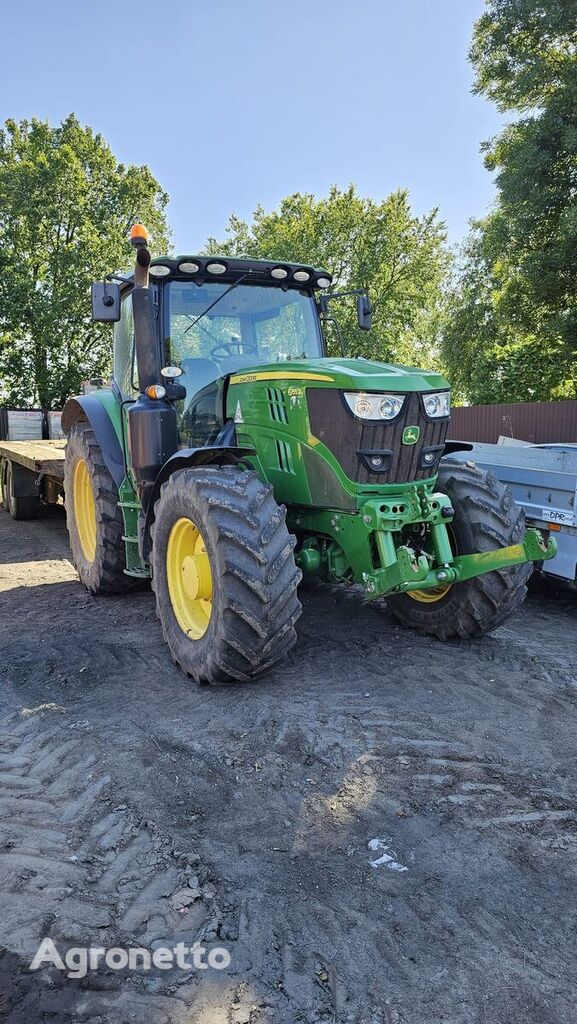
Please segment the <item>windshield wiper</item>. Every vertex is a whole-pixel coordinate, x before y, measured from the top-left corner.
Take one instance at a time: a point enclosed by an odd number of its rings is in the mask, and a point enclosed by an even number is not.
[[[184,332],[184,334],[188,333],[196,324],[225,297],[235,288],[248,276],[249,272],[245,272],[238,280],[234,282],[219,296],[194,320]]]
[[[202,325],[199,329],[203,332],[216,344],[221,344],[220,339],[216,335],[212,334],[206,326]],[[192,321],[192,318],[188,314],[184,314],[188,319]],[[189,328],[187,328],[184,333],[186,333]],[[193,324],[191,321],[190,328]]]

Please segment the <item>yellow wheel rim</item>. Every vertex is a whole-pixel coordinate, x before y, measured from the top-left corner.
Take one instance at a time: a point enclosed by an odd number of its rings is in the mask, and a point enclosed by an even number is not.
[[[417,601],[424,603],[434,603],[442,599],[451,588],[451,583],[426,590],[418,590],[408,591],[408,596]]]
[[[94,497],[90,475],[86,462],[80,458],[75,466],[73,476],[73,496],[75,520],[82,549],[84,556],[89,563],[93,562],[96,554],[96,540],[97,534],[96,511]]]
[[[206,633],[211,618],[213,589],[211,568],[203,536],[190,518],[182,517],[174,523],[169,536],[166,555],[166,569],[169,594],[173,611],[180,627],[188,637],[196,641]]]

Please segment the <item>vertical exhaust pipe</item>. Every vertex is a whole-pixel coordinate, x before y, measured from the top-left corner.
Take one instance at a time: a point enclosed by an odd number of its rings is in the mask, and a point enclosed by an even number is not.
[[[140,396],[128,410],[128,431],[130,462],[136,479],[137,489],[144,511],[146,511],[154,482],[165,461],[178,450],[178,434],[176,412],[173,404],[164,399],[150,398],[146,393],[148,387],[162,383],[160,341],[155,317],[154,294],[149,285],[149,269],[151,258],[148,246],[148,234],[142,225],[134,225],[131,231],[131,243],[136,251],[132,304],[134,323],[134,339]]]
[[[132,294],[132,301],[134,321],[134,331],[139,389],[142,394],[148,386],[161,382],[161,367],[154,312],[154,297],[149,285],[149,269],[151,257],[148,247],[148,237],[145,227],[137,224],[131,228],[131,243],[136,251],[134,278],[134,288]]]

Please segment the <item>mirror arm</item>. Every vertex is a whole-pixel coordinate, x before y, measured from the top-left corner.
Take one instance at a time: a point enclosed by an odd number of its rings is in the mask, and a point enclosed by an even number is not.
[[[334,325],[337,335],[342,358],[346,358],[346,351],[340,325],[336,318],[328,315],[324,315],[320,318],[323,325],[330,322]]]
[[[109,281],[118,281],[124,283],[132,284],[132,278],[116,273],[110,273],[104,276],[104,282]]]

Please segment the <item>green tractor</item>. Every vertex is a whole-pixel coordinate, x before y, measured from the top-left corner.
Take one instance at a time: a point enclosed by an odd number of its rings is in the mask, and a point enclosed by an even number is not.
[[[302,576],[361,586],[367,600],[385,596],[391,613],[402,624],[443,640],[481,635],[502,623],[521,605],[532,563],[554,556],[555,543],[525,526],[509,490],[470,463],[450,459],[451,452],[471,447],[446,440],[450,417],[450,387],[439,374],[357,358],[327,358],[322,326],[333,298],[330,275],[321,269],[278,261],[195,256],[151,259],[145,230],[136,225],[131,236],[137,254],[133,277],[111,276],[92,287],[93,319],[115,323],[113,384],[67,401],[62,418],[67,438],[64,485],[71,549],[81,581],[94,594],[128,591],[151,578],[163,633],[175,662],[198,682],[248,680],[270,669],[296,642],[295,624],[301,611],[297,588]],[[370,328],[368,295],[357,293],[359,327]]]

